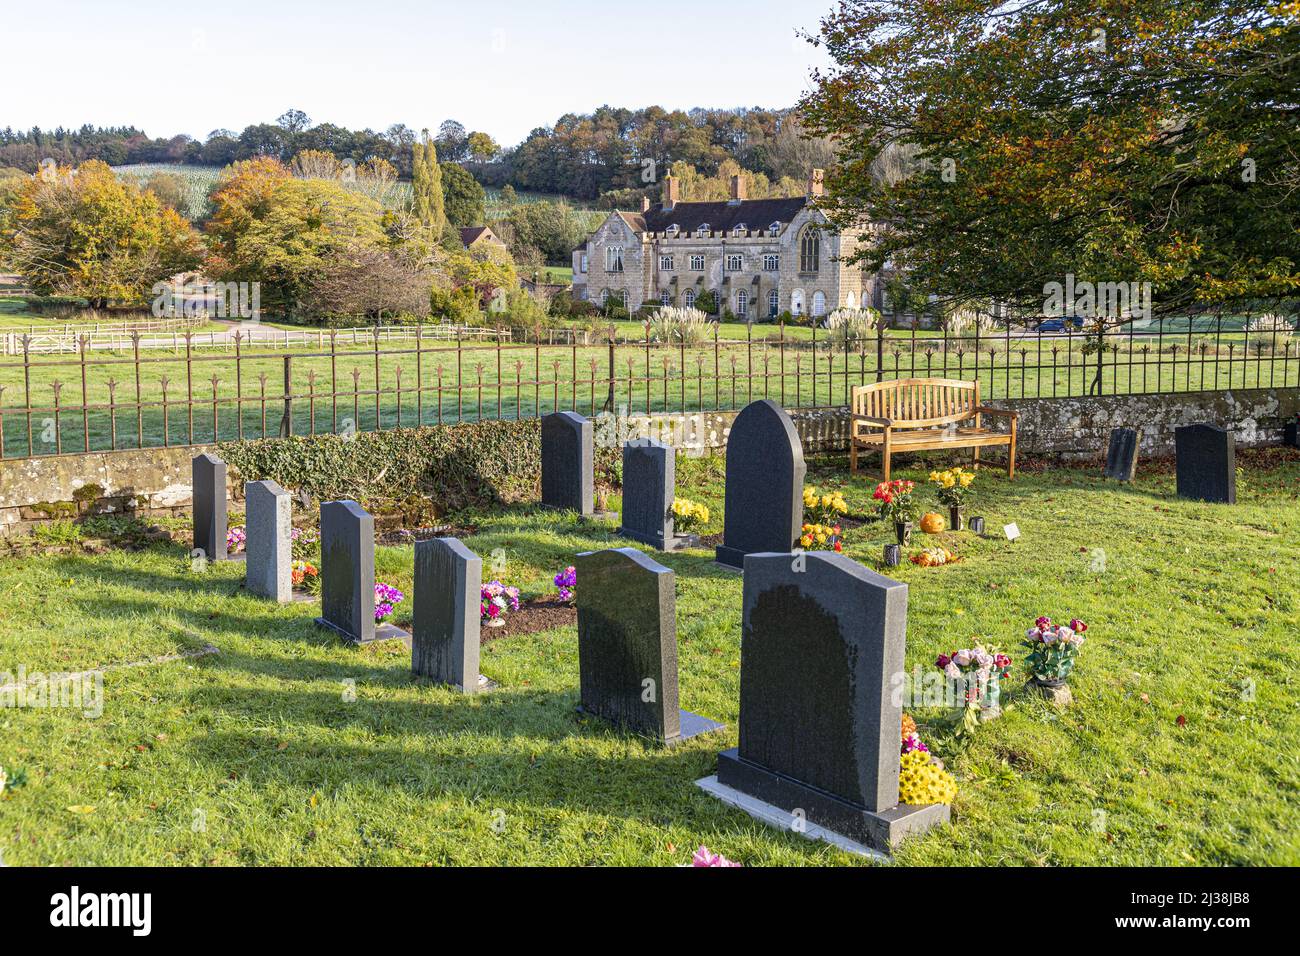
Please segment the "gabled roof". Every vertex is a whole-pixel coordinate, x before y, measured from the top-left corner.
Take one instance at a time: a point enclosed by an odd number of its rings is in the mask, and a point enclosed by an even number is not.
[[[679,202],[669,210],[660,205],[653,207],[643,214],[620,214],[632,225],[632,220],[639,220],[641,225],[632,227],[642,231],[665,232],[670,226],[677,225],[683,233],[694,233],[699,226],[707,224],[710,230],[730,232],[735,226],[749,224],[751,229],[767,229],[770,223],[777,221],[787,224],[808,204],[805,197],[748,200],[738,202]]]
[[[491,232],[490,228],[486,226],[477,226],[475,227],[463,227],[459,230],[462,243],[467,248],[471,245],[486,233],[495,237]]]

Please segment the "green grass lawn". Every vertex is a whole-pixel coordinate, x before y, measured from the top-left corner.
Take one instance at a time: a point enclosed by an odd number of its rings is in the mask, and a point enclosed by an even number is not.
[[[9,864],[675,864],[703,843],[747,865],[858,864],[857,857],[756,823],[697,790],[693,781],[714,771],[716,751],[736,744],[741,582],[697,551],[658,558],[676,571],[682,707],[727,722],[728,730],[664,751],[576,715],[578,676],[574,627],[485,644],[481,668],[501,689],[471,699],[411,680],[407,651],[396,641],[351,649],[314,628],[312,604],[276,607],[242,594],[242,565],[228,564],[196,575],[180,545],[135,552],[0,559],[0,668],[77,670],[215,644],[219,655],[108,673],[103,716],[92,720],[66,710],[0,710],[0,766],[25,769],[29,783],[0,797],[0,849]],[[1018,865],[1299,864],[1300,711],[1297,707],[1300,538],[1300,455],[1279,451],[1246,458],[1235,508],[1177,500],[1168,468],[1146,465],[1131,488],[1105,483],[1089,470],[1028,470],[1012,483],[993,469],[981,472],[974,508],[995,529],[1014,519],[1024,533],[1020,541],[945,534],[963,559],[952,567],[895,569],[910,586],[907,665],[928,668],[937,654],[982,638],[1022,657],[1016,641],[1037,614],[1083,618],[1092,626],[1073,679],[1076,705],[1060,712],[1011,685],[1006,713],[960,751],[946,733],[943,711],[912,711],[959,782],[953,825],[914,839],[897,854],[901,864]],[[500,577],[532,594],[551,591],[550,576],[580,550],[628,544],[602,528],[528,507],[474,516],[480,531],[466,542],[485,558],[502,548],[507,564]],[[711,532],[721,529],[722,487],[719,459],[680,463],[679,491],[713,508]],[[872,479],[849,480],[843,458],[814,461],[809,482],[844,489],[853,513],[867,512]],[[850,530],[847,553],[873,567],[889,534],[877,522]],[[411,549],[380,548],[377,575],[411,593]],[[923,481],[929,462],[902,472]]]

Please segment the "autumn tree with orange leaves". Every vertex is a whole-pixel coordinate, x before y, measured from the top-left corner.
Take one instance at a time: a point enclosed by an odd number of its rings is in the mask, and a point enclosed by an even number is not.
[[[890,263],[913,288],[947,302],[1001,301],[1028,315],[1041,312],[1045,285],[1071,275],[1083,282],[1151,282],[1155,314],[1294,306],[1300,294],[1300,82],[1300,4],[1222,0],[1032,0],[1004,3],[975,0],[844,0],[823,22],[818,38],[834,61],[802,104],[807,125],[838,140],[841,161],[829,178],[831,216],[843,225],[870,223],[876,228],[860,257],[876,269]]]

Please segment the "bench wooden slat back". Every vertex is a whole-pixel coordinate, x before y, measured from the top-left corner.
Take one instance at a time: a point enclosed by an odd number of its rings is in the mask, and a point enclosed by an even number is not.
[[[893,380],[854,387],[852,391],[852,414],[893,420],[895,427],[912,428],[940,426],[972,418],[979,403],[979,383],[971,381],[927,378]]]

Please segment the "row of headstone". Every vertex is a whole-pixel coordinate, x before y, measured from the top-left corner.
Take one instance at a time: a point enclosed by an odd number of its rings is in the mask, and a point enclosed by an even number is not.
[[[948,805],[911,806],[899,803],[901,698],[898,681],[904,673],[908,587],[834,552],[787,553],[751,553],[744,558],[743,612],[738,746],[719,754],[717,776],[698,781],[703,789],[767,822],[886,853],[904,837],[950,820]]]

